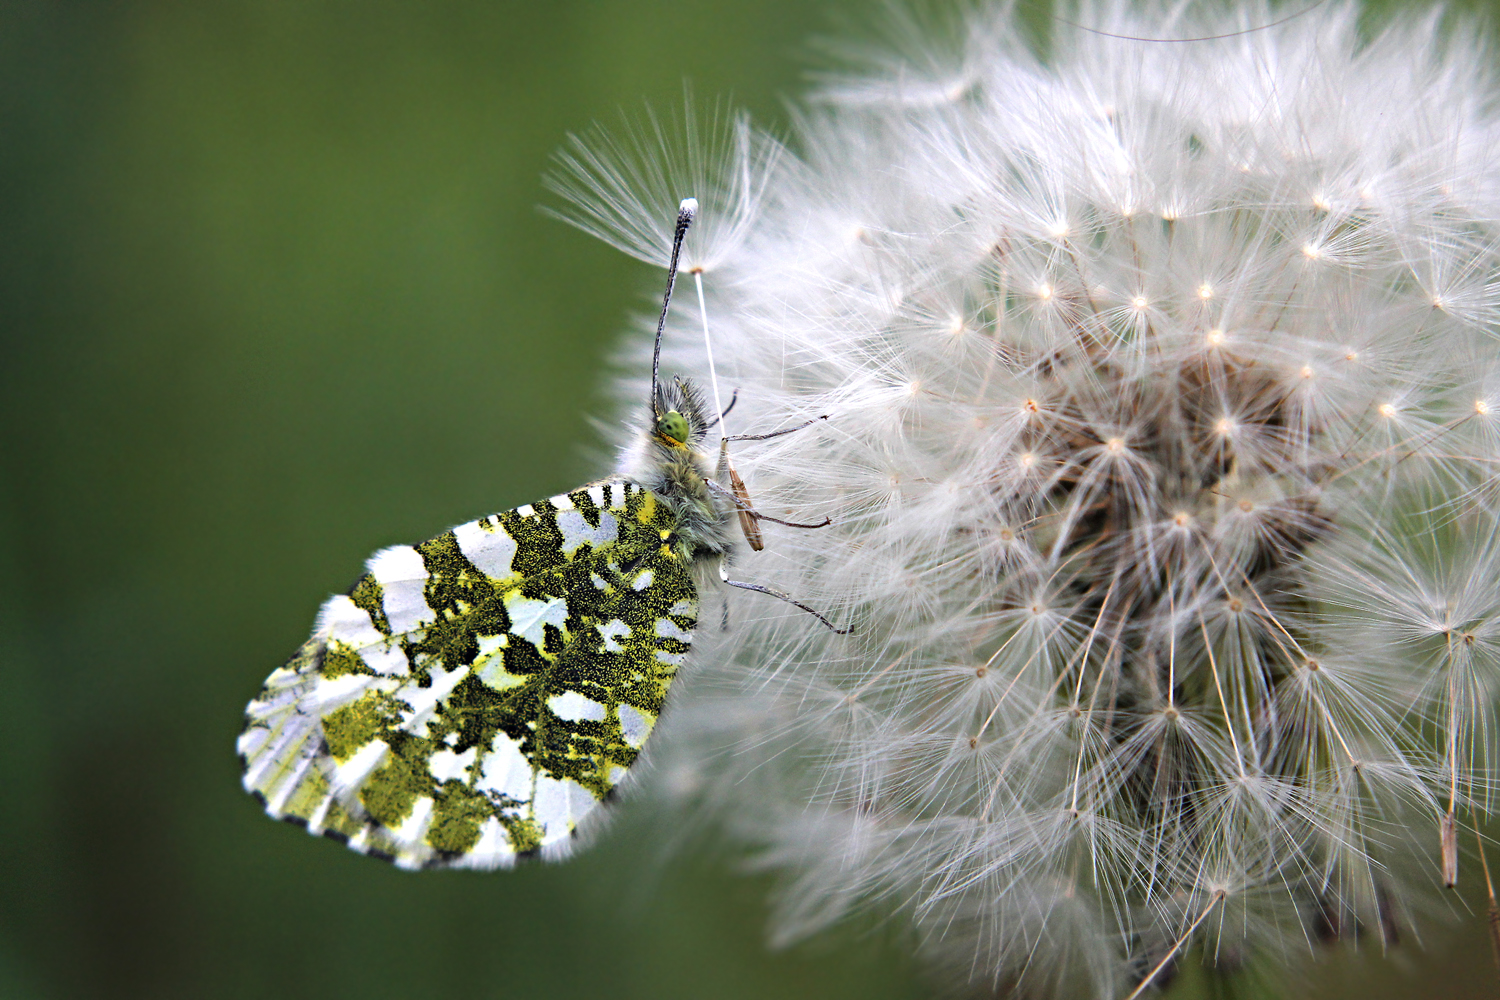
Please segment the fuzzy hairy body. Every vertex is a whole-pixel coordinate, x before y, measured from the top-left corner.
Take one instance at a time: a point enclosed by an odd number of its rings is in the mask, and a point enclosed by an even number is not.
[[[690,432],[687,442],[678,443],[649,431],[641,435],[636,452],[624,461],[623,476],[649,489],[672,511],[676,523],[674,543],[684,561],[696,564],[728,557],[732,550],[732,503],[715,494],[707,484],[717,474],[713,458],[705,448],[708,425],[705,402],[695,383],[687,380],[674,380],[659,387],[657,405],[658,412],[677,411],[687,418]]]

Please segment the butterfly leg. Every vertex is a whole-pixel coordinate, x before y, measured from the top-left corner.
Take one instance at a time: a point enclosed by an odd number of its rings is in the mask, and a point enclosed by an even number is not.
[[[822,521],[814,523],[791,522],[767,515],[755,510],[750,503],[743,482],[731,469],[732,483],[738,485],[739,489],[727,488],[711,480],[704,480],[709,488],[715,492],[732,500],[743,519],[747,517],[756,521],[765,521],[793,528],[813,529],[826,527],[832,524],[831,518],[825,517]],[[758,551],[763,547],[752,543],[752,547]]]
[[[727,416],[734,408],[737,403],[738,393],[738,388],[735,388],[732,392],[730,403],[724,408],[723,413],[718,415],[705,426],[705,430],[711,428],[719,423],[723,417]]]
[[[744,434],[728,436],[726,440],[734,442],[743,441],[753,441],[766,440],[790,434],[814,425],[819,421],[828,419],[827,415],[822,415],[795,426],[762,434]]]
[[[752,591],[774,597],[792,605],[816,618],[822,624],[836,634],[843,635],[851,634],[852,629],[841,629],[837,627],[823,615],[811,607],[799,601],[782,591],[765,585],[733,580],[728,578],[726,565],[721,560],[720,567],[720,577],[723,583],[729,586],[744,590]]]

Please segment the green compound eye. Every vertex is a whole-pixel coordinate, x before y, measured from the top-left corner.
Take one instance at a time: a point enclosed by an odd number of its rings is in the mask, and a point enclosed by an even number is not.
[[[689,435],[689,422],[679,411],[671,410],[659,417],[657,421],[657,434],[679,444],[685,444]]]

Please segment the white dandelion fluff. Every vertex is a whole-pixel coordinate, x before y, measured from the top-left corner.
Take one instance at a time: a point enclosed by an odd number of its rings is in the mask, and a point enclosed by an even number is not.
[[[689,95],[681,118],[664,120],[648,108],[639,121],[629,121],[623,139],[598,126],[583,135],[570,137],[567,148],[556,155],[561,169],[545,179],[548,187],[575,205],[577,212],[555,214],[629,255],[662,268],[668,264],[679,203],[685,192],[703,192],[693,239],[683,245],[680,266],[689,273],[708,272],[737,252],[754,223],[782,149],[779,143],[754,129],[745,113],[715,114],[706,128],[698,122]]]
[[[767,550],[741,556],[740,569],[857,626],[843,637],[778,602],[737,594],[724,630],[676,693],[653,751],[659,794],[716,822],[783,878],[773,937],[795,941],[866,905],[902,911],[941,972],[981,994],[1116,997],[1164,976],[1192,947],[1225,966],[1268,950],[1283,958],[1323,936],[1389,941],[1458,866],[1457,834],[1491,804],[1500,639],[1500,545],[1496,516],[1500,428],[1500,117],[1480,35],[1444,33],[1435,16],[1362,35],[1354,5],[1325,5],[1283,24],[1265,7],[1172,16],[1109,3],[1059,22],[1047,60],[1024,47],[1007,7],[970,13],[947,50],[925,43],[921,19],[901,21],[901,43],[824,82],[801,109],[792,154],[735,118],[706,153],[661,159],[654,139],[576,143],[556,187],[576,202],[578,224],[643,258],[656,259],[677,198],[692,193],[722,222],[700,253],[721,379],[740,390],[737,427],[764,431],[827,414],[827,422],[735,452],[758,508],[777,517],[835,522],[816,532],[766,526]],[[666,368],[700,370],[699,317],[689,304],[669,325]]]

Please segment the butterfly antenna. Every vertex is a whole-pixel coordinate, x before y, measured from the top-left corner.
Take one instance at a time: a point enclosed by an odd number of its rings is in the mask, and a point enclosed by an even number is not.
[[[662,336],[678,268],[680,252],[685,235],[695,216],[698,206],[696,199],[689,197],[681,201],[676,221],[663,304],[657,328],[653,353],[651,402],[654,416],[660,417],[658,397],[659,379],[659,364]]]

